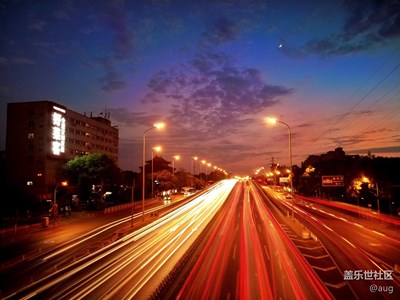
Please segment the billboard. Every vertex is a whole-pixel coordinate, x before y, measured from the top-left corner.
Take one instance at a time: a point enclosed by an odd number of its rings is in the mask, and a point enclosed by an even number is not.
[[[66,129],[66,120],[64,115],[66,110],[53,105],[53,110],[51,114],[51,151],[53,155],[59,156],[65,152],[65,141],[66,139],[65,135]]]
[[[280,177],[279,179],[279,183],[288,183],[289,181],[289,177]]]
[[[344,176],[342,175],[328,175],[326,176],[322,176],[322,187],[343,187],[344,185]]]

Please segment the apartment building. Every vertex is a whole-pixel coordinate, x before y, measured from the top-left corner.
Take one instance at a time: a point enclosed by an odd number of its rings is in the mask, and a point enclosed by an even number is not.
[[[66,161],[78,156],[99,152],[107,154],[118,166],[118,147],[119,131],[117,127],[112,125],[106,112],[96,117],[89,116],[75,112],[64,106],[52,101],[37,101],[35,102],[26,102],[8,103],[7,108],[6,153],[6,168],[8,183],[15,187],[20,188],[44,200],[51,199],[54,187],[62,182],[62,167]]]

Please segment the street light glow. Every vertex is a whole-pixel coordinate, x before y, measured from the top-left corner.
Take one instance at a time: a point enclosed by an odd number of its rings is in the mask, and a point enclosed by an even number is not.
[[[146,142],[146,134],[153,129],[159,129],[165,127],[165,124],[163,123],[155,123],[153,126],[144,131],[143,135],[143,139],[142,146],[143,144],[142,157],[142,220],[144,220],[144,211],[145,193],[145,174],[146,170],[145,166],[145,162]]]
[[[268,117],[265,119],[267,123],[274,125],[277,123],[277,122],[286,126],[288,130],[289,144],[289,154],[290,172],[291,176],[290,181],[290,190],[292,202],[294,199],[293,197],[294,195],[293,182],[292,172],[293,173],[292,167],[293,169],[292,156],[292,151],[291,138],[292,140],[291,128],[288,124],[275,118],[271,117]],[[294,214],[293,203],[292,204],[292,218],[294,218]]]
[[[152,148],[154,149],[153,150],[157,152],[160,152],[162,148],[161,146],[156,146]]]
[[[165,123],[156,123],[153,125],[156,129],[160,129],[165,127]]]
[[[278,122],[276,118],[272,117],[268,117],[264,120],[266,120],[266,122],[272,125],[274,125]]]

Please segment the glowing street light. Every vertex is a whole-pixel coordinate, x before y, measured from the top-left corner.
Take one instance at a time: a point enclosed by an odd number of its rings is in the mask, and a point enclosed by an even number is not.
[[[266,117],[266,122],[272,125],[275,125],[276,123],[280,123],[286,126],[287,126],[288,130],[289,138],[289,150],[290,170],[290,180],[291,190],[292,208],[292,217],[294,217],[294,212],[293,207],[294,203],[293,192],[293,179],[292,160],[292,154],[291,135],[291,130],[290,126],[286,123],[275,118],[270,117]]]
[[[147,132],[148,132],[153,129],[160,129],[165,127],[165,124],[163,123],[156,123],[151,127],[144,131],[143,136],[143,152],[142,161],[143,165],[142,174],[142,218],[144,221],[144,210],[145,192],[145,150],[146,136]]]
[[[152,192],[151,194],[153,199],[154,197],[154,151],[159,152],[161,151],[161,146],[156,146],[152,148],[152,168],[151,172],[152,176],[151,179],[152,177]]]
[[[380,208],[379,195],[379,191],[378,184],[376,181],[375,184],[376,194],[374,194],[376,197],[377,201],[377,208],[379,214],[380,212]],[[362,182],[367,183],[368,185],[368,189],[372,184],[369,178],[365,176],[362,178]],[[373,194],[372,192],[371,193]]]

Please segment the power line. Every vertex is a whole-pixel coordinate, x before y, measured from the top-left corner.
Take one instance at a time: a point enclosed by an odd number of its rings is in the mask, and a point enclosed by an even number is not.
[[[361,103],[375,90],[391,75],[400,67],[400,63],[393,68],[376,84],[368,91],[366,95],[365,95],[356,103],[352,106],[348,112],[342,114],[335,123],[335,125],[336,125],[346,117],[351,114],[356,107]],[[330,126],[330,128],[326,130],[322,133],[315,139],[313,139],[313,145],[323,137],[325,137],[328,132],[331,132],[334,126]],[[362,86],[367,82],[370,80],[368,79]],[[361,87],[357,89],[357,91],[361,89]],[[342,128],[346,128],[343,125]],[[352,98],[353,96],[349,97]]]

